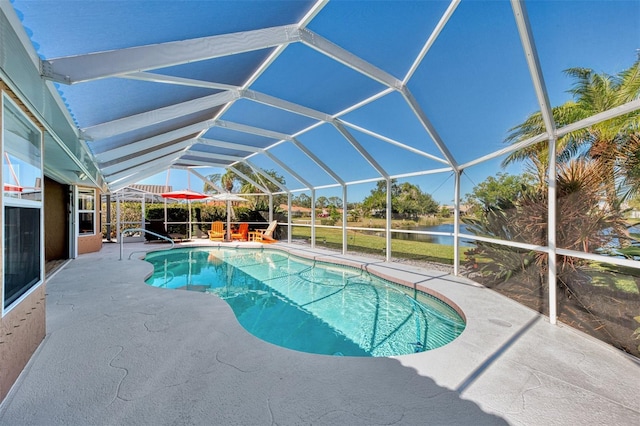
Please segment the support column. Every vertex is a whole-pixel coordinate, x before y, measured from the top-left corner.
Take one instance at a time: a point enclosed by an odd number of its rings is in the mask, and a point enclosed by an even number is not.
[[[122,239],[121,234],[121,213],[120,200],[120,196],[118,196],[116,200],[116,230],[117,242],[120,244]]]
[[[459,248],[460,244],[459,237],[459,229],[460,207],[460,186],[461,174],[460,170],[455,172],[454,193],[454,260],[454,275],[458,276],[459,274],[460,259],[459,258]]]
[[[146,209],[146,196],[143,192],[142,194],[141,209],[141,227],[142,229],[146,229],[146,217],[145,213]],[[143,236],[144,238],[145,234],[143,231]]]
[[[385,257],[387,262],[390,262],[392,258],[391,240],[392,214],[392,204],[391,183],[391,179],[387,178],[386,181],[386,238],[386,250]]]
[[[549,319],[551,324],[556,324],[557,320],[557,258],[556,235],[556,213],[557,209],[556,172],[556,138],[549,139],[549,145],[548,188],[548,239],[547,243],[548,249],[548,272],[549,304]]]
[[[112,229],[111,218],[111,195],[107,193],[105,197],[106,201],[106,238],[107,242],[111,242],[111,233]]]
[[[288,216],[287,220],[288,234],[288,243],[292,243],[292,193],[288,191],[287,195],[288,199],[287,200]]]
[[[316,224],[315,203],[316,205],[315,189],[312,189],[311,192],[311,248],[315,248],[315,238],[316,230],[315,228]]]
[[[347,187],[345,183],[342,186],[342,200],[343,198],[342,207],[343,212],[342,217],[342,253],[344,256],[347,252],[348,248],[347,220],[347,204],[348,206],[347,197]]]

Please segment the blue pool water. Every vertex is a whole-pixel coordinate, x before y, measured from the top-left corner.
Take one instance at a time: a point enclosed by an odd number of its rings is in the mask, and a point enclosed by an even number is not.
[[[455,310],[435,297],[383,280],[359,269],[312,261],[272,249],[237,249],[221,248],[183,248],[146,254],[146,260],[154,265],[154,273],[146,282],[157,287],[198,291],[218,295],[230,305],[241,325],[251,333],[268,342],[295,350],[319,354],[353,356],[388,356],[414,353],[439,347],[455,339],[464,329],[465,323]]]

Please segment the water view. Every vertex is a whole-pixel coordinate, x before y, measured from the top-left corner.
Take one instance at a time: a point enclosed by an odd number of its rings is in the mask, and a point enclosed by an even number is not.
[[[425,242],[444,245],[453,245],[454,241],[454,238],[449,236],[417,234],[409,233],[411,234],[403,233],[393,233],[391,238],[403,240]],[[455,228],[453,223],[447,223],[431,226],[421,226],[410,229],[413,231],[432,232],[440,232],[453,233]],[[474,245],[468,240],[461,240],[460,245],[464,247],[470,247]],[[461,223],[459,227],[461,233],[467,233],[466,225]]]

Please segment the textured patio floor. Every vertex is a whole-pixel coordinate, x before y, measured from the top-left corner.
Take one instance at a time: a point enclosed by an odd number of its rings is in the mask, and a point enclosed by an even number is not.
[[[126,259],[131,251],[155,248],[145,244],[125,244],[125,260],[119,261],[118,244],[105,244],[102,252],[79,256],[56,273],[47,283],[47,335],[0,409],[0,424],[14,425],[235,424],[447,425],[512,424],[516,425],[585,424],[640,425],[640,409],[637,402],[640,386],[640,366],[638,360],[566,327],[550,325],[544,317],[468,280],[415,267],[346,256],[349,261],[358,260],[383,273],[426,286],[450,299],[464,311],[468,326],[457,340],[434,351],[393,358],[358,358],[323,356],[292,351],[266,343],[250,335],[239,325],[227,304],[213,295],[148,287],[143,281],[152,271],[145,261]],[[282,244],[269,245],[324,258],[346,258],[329,252]]]

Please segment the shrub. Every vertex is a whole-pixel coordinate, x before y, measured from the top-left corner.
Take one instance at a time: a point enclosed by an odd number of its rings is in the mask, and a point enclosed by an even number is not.
[[[594,252],[607,245],[624,232],[624,223],[621,214],[617,210],[601,205],[602,187],[597,164],[586,160],[575,160],[558,167],[557,186],[557,222],[556,245],[560,248],[589,252]],[[495,205],[486,207],[483,214],[472,218],[464,218],[468,231],[476,235],[543,246],[547,246],[547,230],[548,202],[546,186],[525,192],[516,200],[498,200]],[[507,280],[516,272],[529,279],[533,279],[546,275],[548,265],[547,254],[521,249],[504,247],[498,244],[476,242],[476,248],[467,252],[467,266],[474,268],[478,257],[490,259],[478,271],[481,275],[496,280]],[[558,256],[558,281],[566,286],[581,263],[587,263],[567,256]]]

